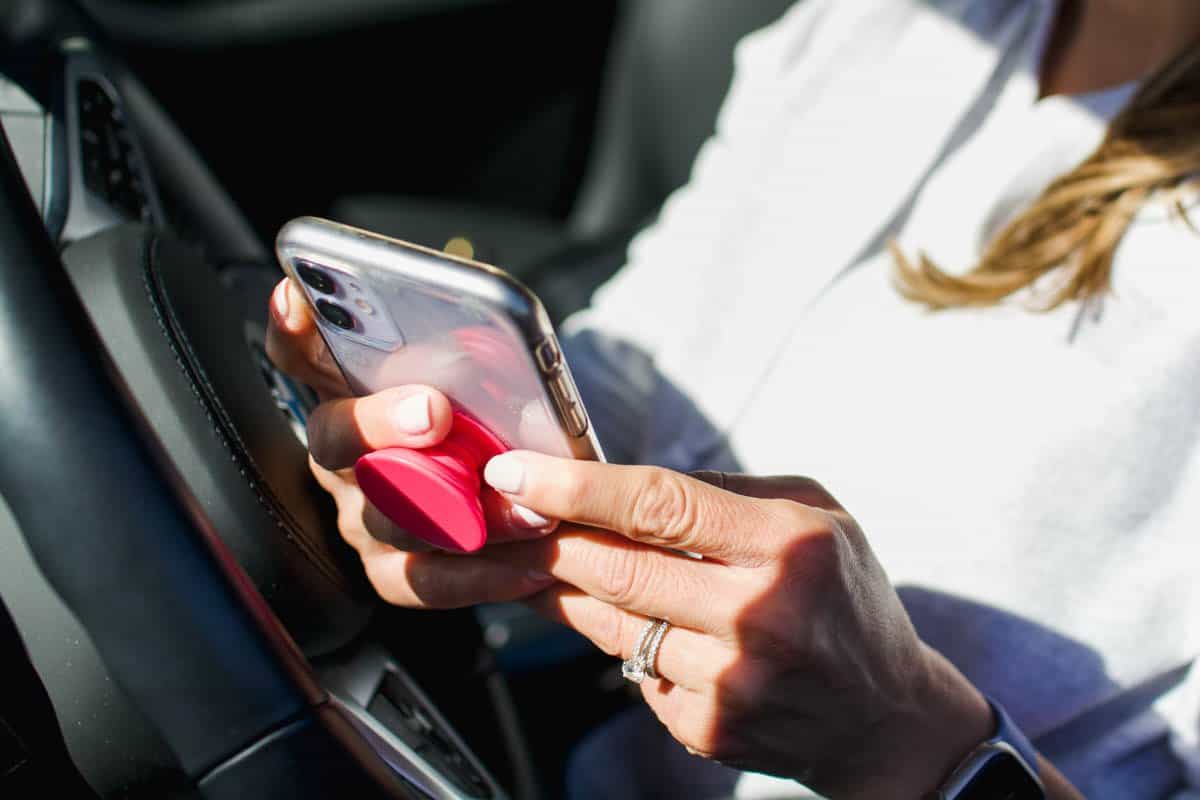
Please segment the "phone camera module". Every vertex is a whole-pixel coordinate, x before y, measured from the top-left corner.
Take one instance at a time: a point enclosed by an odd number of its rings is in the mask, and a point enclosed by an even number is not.
[[[324,294],[333,294],[336,290],[336,283],[327,273],[305,262],[297,262],[296,270],[302,280],[311,287]]]
[[[322,299],[317,301],[316,306],[323,317],[331,323],[345,330],[354,330],[356,327],[356,321],[353,315],[345,309],[338,305]]]

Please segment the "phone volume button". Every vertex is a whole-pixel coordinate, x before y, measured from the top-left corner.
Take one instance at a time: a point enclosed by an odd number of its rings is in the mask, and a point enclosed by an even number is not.
[[[563,370],[559,370],[548,381],[560,420],[567,431],[572,437],[582,436],[588,430],[588,420],[569,375]]]
[[[549,376],[547,381],[556,406],[565,414],[565,410],[572,402],[571,394],[565,379],[563,373],[560,371]]]
[[[567,418],[568,430],[573,437],[578,437],[584,435],[588,429],[588,421],[585,413],[580,405],[574,404],[568,410]]]

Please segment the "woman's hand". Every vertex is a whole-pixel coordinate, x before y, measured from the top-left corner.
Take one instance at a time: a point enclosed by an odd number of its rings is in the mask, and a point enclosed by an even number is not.
[[[564,581],[530,600],[536,608],[582,632],[606,652],[628,659],[649,618],[671,620],[654,665],[661,678],[640,684],[647,703],[675,737],[692,751],[737,767],[795,778],[831,797],[919,797],[935,788],[976,745],[991,735],[993,724],[987,702],[951,665],[919,640],[898,598],[855,522],[820,485],[805,479],[708,475],[702,480],[661,469],[564,460],[524,451],[497,456],[485,468],[487,482],[513,500],[547,517],[565,520],[554,537],[510,546],[494,554],[513,565],[545,571]],[[664,548],[703,555],[701,561]]]
[[[431,387],[413,385],[394,388],[366,397],[354,397],[322,339],[301,292],[287,278],[277,286],[272,296],[267,343],[268,354],[279,368],[314,388],[322,401],[307,421],[311,470],[320,484],[337,502],[339,533],[359,554],[372,585],[386,601],[402,606],[447,608],[522,598],[551,584],[554,578],[506,563],[439,552],[402,531],[369,503],[355,481],[353,466],[359,455],[385,447],[425,448],[441,443],[451,428],[453,411],[446,397]],[[485,506],[491,542],[543,536],[553,528],[552,523],[489,492]]]

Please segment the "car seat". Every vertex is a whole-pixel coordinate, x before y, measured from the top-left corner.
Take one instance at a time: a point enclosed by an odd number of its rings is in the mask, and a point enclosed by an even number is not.
[[[401,195],[361,195],[338,198],[330,214],[337,220],[440,249],[454,236],[469,240],[475,250],[527,281],[539,294],[556,320],[587,304],[594,289],[623,264],[625,249],[634,232],[650,222],[669,193],[687,181],[694,156],[713,129],[716,115],[731,78],[733,45],[744,35],[775,20],[794,0],[627,0],[621,6],[608,61],[593,144],[579,191],[565,222],[507,209]]]

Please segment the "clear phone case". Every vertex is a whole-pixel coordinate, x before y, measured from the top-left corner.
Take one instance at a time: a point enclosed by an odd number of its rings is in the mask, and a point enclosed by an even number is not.
[[[457,409],[475,418],[513,449],[531,449],[559,456],[598,460],[603,458],[548,318],[534,294],[501,270],[318,218],[306,217],[287,222],[276,239],[277,255],[285,271],[306,293],[321,333],[353,390],[361,395],[412,382],[434,386],[447,395]]]

